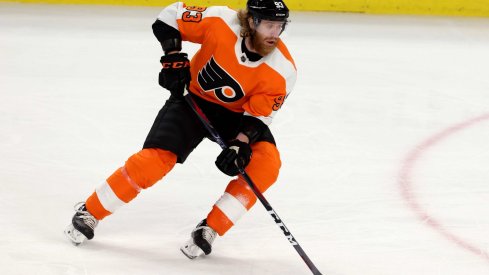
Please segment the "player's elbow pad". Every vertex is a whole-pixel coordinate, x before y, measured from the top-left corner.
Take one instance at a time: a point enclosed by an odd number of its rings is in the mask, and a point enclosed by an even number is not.
[[[163,50],[165,54],[172,51],[181,51],[182,47],[182,40],[180,32],[176,29],[165,23],[157,19],[152,26],[153,32],[155,36],[161,44]]]

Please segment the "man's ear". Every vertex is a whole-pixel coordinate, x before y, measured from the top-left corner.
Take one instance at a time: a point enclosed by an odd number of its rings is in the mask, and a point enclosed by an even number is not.
[[[256,28],[255,23],[254,25],[254,21],[252,17],[249,17],[248,20],[248,24],[249,22],[250,29],[254,31]]]

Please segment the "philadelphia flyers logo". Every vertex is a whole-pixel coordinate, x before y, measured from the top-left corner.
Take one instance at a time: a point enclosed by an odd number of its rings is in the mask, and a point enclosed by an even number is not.
[[[209,92],[214,92],[215,96],[220,100],[224,102],[229,103],[234,102],[244,97],[244,92],[240,84],[231,76],[215,61],[214,57],[211,58],[198,74],[198,82],[204,91]]]

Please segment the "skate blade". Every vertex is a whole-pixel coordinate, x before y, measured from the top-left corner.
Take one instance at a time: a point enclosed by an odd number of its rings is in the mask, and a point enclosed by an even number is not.
[[[189,255],[184,249],[185,248],[180,248],[180,250],[184,255],[190,259],[191,259],[191,260],[196,258],[196,256]]]
[[[80,232],[78,230],[74,229],[73,225],[69,225],[64,231],[65,236],[70,240],[73,245],[77,246],[84,242],[87,238]]]
[[[198,257],[202,256],[205,254],[202,249],[195,245],[191,239],[187,241],[187,243],[180,247],[181,252],[190,259],[194,259]]]

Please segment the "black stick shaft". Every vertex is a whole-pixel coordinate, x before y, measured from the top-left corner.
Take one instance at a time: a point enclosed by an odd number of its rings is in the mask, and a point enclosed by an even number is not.
[[[239,170],[241,174],[254,193],[260,201],[267,211],[272,217],[277,225],[279,226],[286,237],[307,265],[314,275],[322,275],[304,251],[295,238],[263,195],[258,189],[252,180],[244,170],[245,169],[240,168]],[[227,145],[217,131],[212,125],[209,120],[200,108],[196,103],[191,96],[191,94],[186,91],[185,99],[191,108],[197,115],[205,127],[220,146],[222,149],[226,149]]]

